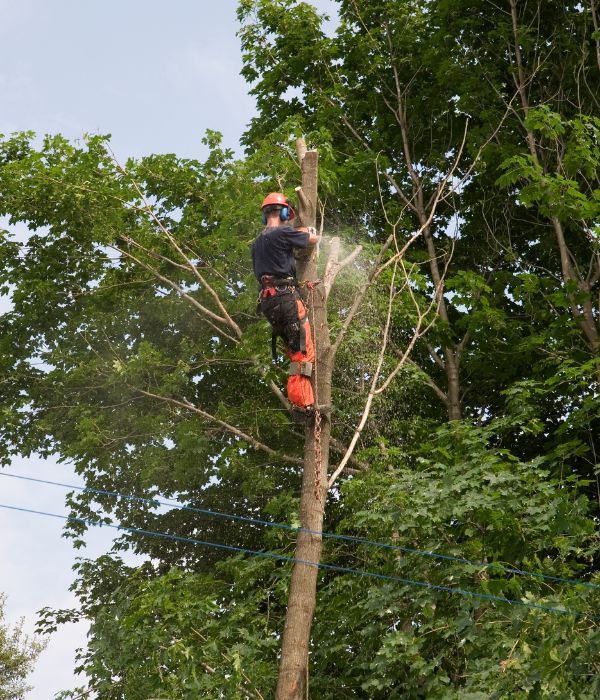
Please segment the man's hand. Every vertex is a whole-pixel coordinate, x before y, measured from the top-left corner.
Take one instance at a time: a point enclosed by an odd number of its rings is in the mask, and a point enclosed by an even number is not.
[[[314,245],[318,242],[319,238],[316,229],[313,227],[306,227],[306,231],[309,235],[309,239],[308,244],[310,245]]]
[[[320,238],[315,228],[313,227],[308,227],[304,226],[302,227],[298,227],[297,230],[309,234],[309,238],[308,245],[310,246],[314,245],[318,243]]]

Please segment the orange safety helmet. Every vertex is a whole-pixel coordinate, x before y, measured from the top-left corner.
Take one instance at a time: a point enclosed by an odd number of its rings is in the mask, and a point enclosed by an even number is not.
[[[266,196],[261,205],[261,209],[263,209],[269,205],[278,205],[282,207],[279,212],[280,221],[285,221],[292,220],[295,216],[295,212],[288,199],[283,193],[273,192]],[[266,218],[263,212],[263,223],[266,223]]]

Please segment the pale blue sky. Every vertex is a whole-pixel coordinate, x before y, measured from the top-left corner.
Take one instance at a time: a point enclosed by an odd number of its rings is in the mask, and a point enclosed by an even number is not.
[[[206,127],[222,131],[228,145],[235,146],[253,110],[253,103],[239,74],[241,63],[235,16],[236,0],[175,0],[169,3],[152,0],[0,0],[0,129],[7,131],[29,129],[42,133],[60,132],[76,139],[87,131],[112,132],[114,149],[122,156],[145,154],[149,152],[175,152],[183,156],[196,157],[203,153],[200,141]]]
[[[240,136],[253,112],[253,102],[240,75],[241,62],[235,15],[237,0],[162,0],[0,0],[0,134],[29,129],[41,134],[59,132],[75,140],[87,132],[111,133],[113,146],[119,159],[156,152],[173,152],[186,157],[202,157],[205,152],[200,141],[207,128],[222,131],[226,146],[237,149]],[[28,629],[32,629],[36,611],[44,606],[68,607],[75,602],[67,589],[72,580],[71,566],[75,555],[69,542],[61,538],[61,522],[37,516],[0,511],[0,590],[8,593],[7,611],[10,621],[25,615]],[[65,627],[54,636],[31,679],[35,687],[26,700],[49,700],[59,690],[72,687],[74,649],[85,642],[85,625]],[[65,514],[64,490],[0,478],[0,502]],[[16,460],[8,472],[79,484],[69,466],[35,459]],[[96,555],[108,548],[112,533],[100,530],[91,535],[88,555]],[[331,14],[336,3],[331,0],[312,0],[313,5]],[[7,304],[0,299],[0,313]]]

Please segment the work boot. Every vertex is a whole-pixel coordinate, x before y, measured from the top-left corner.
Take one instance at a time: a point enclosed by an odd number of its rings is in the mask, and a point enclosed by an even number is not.
[[[331,404],[314,405],[316,404],[306,407],[302,407],[294,404],[290,404],[290,409],[292,418],[295,422],[307,425],[312,424],[314,421],[317,408],[320,414],[330,415],[331,411]]]
[[[308,425],[313,420],[314,416],[314,412],[309,410],[308,408],[299,406],[294,404],[290,404],[290,412],[293,422],[300,424]]]
[[[305,409],[314,419],[315,413],[316,415],[317,409],[321,416],[330,415],[331,413],[331,404],[317,404],[309,406]]]

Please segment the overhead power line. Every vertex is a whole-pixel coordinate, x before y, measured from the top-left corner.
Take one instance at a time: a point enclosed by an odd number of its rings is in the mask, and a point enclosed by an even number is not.
[[[248,548],[202,540],[193,538],[120,525],[100,523],[86,519],[73,516],[68,516],[16,506],[0,504],[0,508],[64,520],[70,522],[76,522],[92,526],[105,527],[146,536],[183,542],[208,547],[296,564],[300,564],[324,570],[331,571],[396,583],[488,601],[533,609],[555,614],[582,617],[596,621],[600,621],[600,616],[593,615],[583,611],[548,606],[541,604],[457,588],[390,575],[335,565],[302,560],[274,552],[253,550]]]
[[[42,484],[49,485],[137,502],[145,503],[155,506],[166,506],[193,512],[211,517],[243,522],[250,524],[287,530],[295,532],[303,532],[328,539],[346,541],[373,547],[468,565],[482,569],[493,570],[503,574],[514,574],[557,583],[580,586],[592,589],[600,589],[600,585],[579,580],[560,577],[525,570],[498,562],[483,562],[426,550],[421,550],[394,544],[390,544],[358,537],[323,531],[316,531],[283,523],[276,523],[264,520],[202,508],[188,506],[173,500],[165,500],[149,498],[125,494],[115,491],[97,489],[59,482],[3,472],[0,472],[0,476]]]

